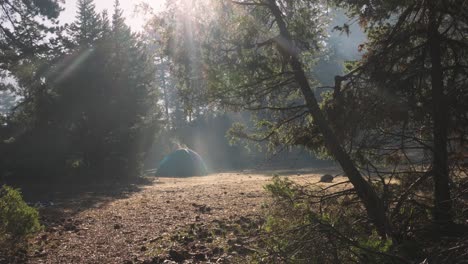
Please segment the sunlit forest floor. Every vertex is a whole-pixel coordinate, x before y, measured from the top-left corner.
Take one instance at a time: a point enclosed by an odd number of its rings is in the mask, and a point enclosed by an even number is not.
[[[263,212],[268,209],[268,196],[263,187],[271,180],[273,175],[283,176],[305,184],[319,181],[321,174],[334,172],[333,168],[298,170],[246,171],[214,174],[203,177],[181,178],[148,178],[147,182],[139,185],[103,187],[92,192],[77,192],[76,195],[59,194],[41,209],[42,221],[46,229],[30,241],[30,249],[24,254],[28,263],[174,263],[198,263],[202,262],[221,263],[235,263],[254,250],[248,247],[249,241],[256,239],[256,234],[263,222]],[[344,177],[338,177],[334,182],[343,181]]]

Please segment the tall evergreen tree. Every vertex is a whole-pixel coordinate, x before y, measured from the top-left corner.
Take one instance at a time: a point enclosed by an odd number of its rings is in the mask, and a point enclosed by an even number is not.
[[[151,140],[160,115],[159,110],[155,104],[157,96],[154,84],[154,79],[155,69],[146,48],[125,22],[123,15],[123,11],[120,7],[120,2],[116,0],[114,6],[114,10],[112,18],[111,45],[111,50],[110,59],[107,70],[112,74],[112,95],[115,103],[112,112],[119,117],[119,121],[115,123],[120,132],[119,139],[119,146],[118,153],[127,160],[125,171],[134,171],[139,164],[138,160],[141,160],[147,148],[151,145],[147,140]]]
[[[73,37],[75,43],[80,46],[90,46],[102,37],[102,22],[101,18],[98,14],[95,9],[95,5],[93,0],[78,0],[77,5],[78,12],[77,10],[76,20],[71,26],[69,30],[70,35]]]

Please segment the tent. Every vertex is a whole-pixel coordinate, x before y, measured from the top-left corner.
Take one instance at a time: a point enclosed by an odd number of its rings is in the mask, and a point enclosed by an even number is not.
[[[178,149],[165,157],[160,163],[156,172],[156,176],[179,176],[183,177],[192,176],[202,176],[208,174],[206,166],[203,160],[200,155],[193,151],[189,149]]]

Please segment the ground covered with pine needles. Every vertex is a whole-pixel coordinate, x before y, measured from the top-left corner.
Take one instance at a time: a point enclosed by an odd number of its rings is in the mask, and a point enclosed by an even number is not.
[[[179,178],[150,178],[145,184],[125,186],[125,188],[107,187],[103,186],[100,191],[83,192],[77,197],[63,199],[57,198],[50,204],[40,209],[44,231],[31,239],[26,250],[16,252],[16,261],[31,263],[240,263],[250,254],[254,253],[255,249],[248,246],[256,239],[264,222],[264,212],[268,204],[269,196],[263,187],[271,181],[273,175],[289,177],[303,183],[316,182],[325,171],[316,171],[272,171],[259,173],[249,171],[214,174],[203,177]]]

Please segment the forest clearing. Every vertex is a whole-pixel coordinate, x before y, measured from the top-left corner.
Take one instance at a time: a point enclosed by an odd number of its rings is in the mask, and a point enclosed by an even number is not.
[[[197,263],[202,262],[221,263],[243,263],[238,257],[249,253],[249,241],[258,237],[238,233],[241,224],[255,223],[260,226],[265,213],[268,196],[263,186],[271,181],[273,173],[282,177],[289,177],[303,184],[317,182],[323,173],[331,173],[334,169],[310,170],[272,171],[262,175],[257,171],[224,173],[188,178],[149,178],[148,183],[112,194],[103,191],[80,195],[56,201],[52,201],[54,205],[40,209],[45,229],[30,241],[31,245],[25,256],[19,256],[19,262],[34,263],[173,263],[165,260],[177,263]],[[195,226],[198,232],[188,244],[176,238],[178,234],[182,234]],[[249,231],[259,232],[258,228]],[[244,244],[247,248],[242,252]],[[169,254],[171,250],[177,252]]]

